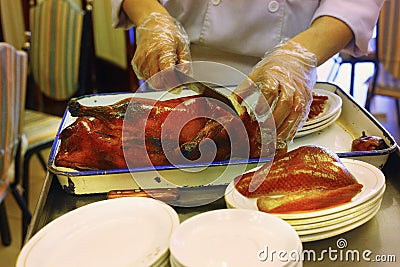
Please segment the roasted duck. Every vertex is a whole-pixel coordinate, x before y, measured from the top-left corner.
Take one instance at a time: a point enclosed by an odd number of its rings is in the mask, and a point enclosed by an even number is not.
[[[243,176],[235,178],[235,187],[241,194],[247,197],[258,197],[257,202],[258,208],[263,211],[284,213],[285,212],[306,211],[329,207],[350,201],[353,197],[361,191],[362,185],[358,183],[341,162],[337,155],[324,148],[316,146],[303,146],[287,153],[277,156],[271,166],[267,165],[256,171],[244,174]]]
[[[231,147],[248,147],[246,156],[252,158],[260,157],[260,132],[258,123],[245,112],[239,117],[232,113],[199,96],[189,96],[162,101],[142,98],[128,98],[108,106],[84,106],[74,99],[69,102],[69,110],[72,116],[77,117],[76,121],[64,129],[59,136],[61,143],[55,159],[55,165],[81,170],[88,169],[114,169],[130,167],[142,167],[151,164],[156,166],[170,164],[171,159],[176,163],[180,163],[184,160],[197,160],[200,156],[200,146],[204,140],[211,140],[215,143],[217,150],[213,161],[225,160],[231,157],[239,157],[243,155],[231,155]],[[211,110],[218,120],[205,116],[198,116],[198,114],[204,114],[203,110]],[[240,124],[245,126],[245,132],[234,131]],[[238,136],[228,136],[228,132]],[[242,142],[248,138],[248,142]],[[244,132],[247,136],[242,136]]]
[[[383,139],[383,138],[376,136],[368,136],[363,132],[361,137],[357,138],[352,141],[352,144],[351,151],[363,151],[380,150],[388,148],[388,147]]]
[[[313,98],[312,102],[310,106],[310,109],[307,120],[310,120],[316,117],[323,112],[326,103],[328,99],[328,96],[321,95],[315,94],[313,92]]]

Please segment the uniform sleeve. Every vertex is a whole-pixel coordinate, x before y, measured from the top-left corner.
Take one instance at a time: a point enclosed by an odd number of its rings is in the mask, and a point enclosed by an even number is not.
[[[381,8],[385,0],[350,0],[352,1],[344,0],[322,0],[319,7],[316,11],[312,20],[313,21],[319,17],[324,16],[330,16],[339,19],[348,25],[353,32],[354,38],[345,49],[345,50],[355,56],[360,56],[368,53],[368,43],[372,36],[374,27],[375,27],[379,14]]]
[[[123,28],[127,29],[133,27],[134,25],[125,12],[122,7],[122,4],[123,0],[111,0],[112,6],[112,26],[116,28]]]

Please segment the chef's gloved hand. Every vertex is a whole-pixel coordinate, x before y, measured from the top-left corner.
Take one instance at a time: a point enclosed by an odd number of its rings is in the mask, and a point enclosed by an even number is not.
[[[277,150],[286,150],[288,142],[292,141],[295,134],[307,119],[312,99],[312,90],[316,81],[316,74],[317,58],[315,54],[309,51],[294,41],[288,41],[267,54],[252,70],[249,77],[258,87],[272,109],[276,127],[277,141]]]
[[[137,47],[131,63],[134,71],[139,79],[147,80],[152,76],[162,70],[164,70],[177,64],[184,64],[191,61],[190,51],[189,49],[190,41],[182,25],[175,19],[169,15],[158,13],[151,13],[144,21],[143,23],[136,28],[137,40]],[[187,70],[181,70],[187,73]]]

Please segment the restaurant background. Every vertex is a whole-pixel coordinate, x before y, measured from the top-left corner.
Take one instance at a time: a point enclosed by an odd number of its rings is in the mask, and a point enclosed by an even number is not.
[[[93,0],[93,26],[94,38],[96,77],[96,90],[101,92],[116,91],[128,91],[134,89],[136,85],[130,66],[130,61],[134,40],[132,31],[128,32],[120,29],[114,29],[111,25],[111,5],[109,0]],[[25,41],[24,34],[25,30],[22,6],[22,1],[8,0],[0,0],[0,10],[3,38],[17,48],[22,48]],[[16,258],[21,247],[21,217],[20,210],[11,194],[7,194],[6,203],[12,237],[12,244],[8,247],[0,246],[0,266],[14,266]],[[400,141],[400,131],[397,121],[394,102],[392,98],[376,96],[371,105],[371,112],[393,136],[398,144]],[[363,106],[365,100],[367,87],[365,82],[373,73],[373,63],[361,63],[356,66],[355,89],[355,100]],[[30,175],[31,191],[30,211],[33,211],[45,177],[44,171],[40,168],[35,167],[39,164],[35,157],[30,163],[32,167]],[[350,69],[345,63],[340,69],[338,76],[334,82],[346,91],[350,82]],[[334,63],[333,59],[318,68],[319,81],[327,81],[331,69]],[[73,0],[78,6],[82,7],[82,0]]]
[[[120,29],[115,29],[112,27],[111,10],[111,1],[76,0],[72,0],[79,8],[86,9],[86,3],[92,4],[92,17],[95,57],[96,76],[97,80],[96,89],[100,91],[118,90],[125,91],[135,89],[137,85],[134,80],[134,75],[130,67],[130,59],[132,55],[134,47],[134,37],[133,30],[127,31]],[[39,3],[44,0],[23,0],[19,1],[11,0],[0,0],[0,4],[1,20],[4,40],[11,44],[18,49],[22,48],[26,39],[25,34],[26,26],[24,26],[24,19],[23,14],[27,7],[23,8],[22,3],[26,5],[33,1]]]

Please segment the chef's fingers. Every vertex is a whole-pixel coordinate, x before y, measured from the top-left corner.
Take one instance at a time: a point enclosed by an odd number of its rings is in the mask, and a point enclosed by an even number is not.
[[[178,48],[180,46],[182,46],[181,42],[184,41],[177,37],[172,37],[172,39],[167,42],[164,43],[160,53],[159,56],[159,64],[160,70],[163,70],[171,67],[179,63]]]
[[[264,82],[258,82],[256,83],[261,90],[269,105],[273,108],[278,100],[280,93],[280,87],[281,85],[279,81],[275,78],[267,78],[262,81]]]
[[[168,15],[157,13],[152,13],[143,23],[136,28],[138,45],[132,60],[132,66],[138,78],[146,80],[158,73],[158,72],[169,68],[172,66],[181,62],[186,62],[190,60],[189,39],[182,25],[175,19]],[[155,82],[163,80],[159,78],[152,80]]]
[[[133,58],[131,62],[132,67],[135,73],[140,79],[144,79],[150,77],[149,64],[147,63],[149,60],[148,53],[141,47],[143,46],[139,44],[137,47],[136,51]]]
[[[309,103],[307,95],[305,95],[299,90],[294,91],[292,107],[289,113],[282,123],[277,129],[277,139],[282,140],[289,141],[293,140],[294,136],[299,128],[304,122],[307,116],[309,109]]]
[[[292,109],[293,103],[293,97],[296,90],[293,86],[293,82],[290,74],[287,70],[284,65],[277,65],[281,59],[268,58],[270,59],[262,61],[255,67],[253,72],[248,76],[255,81],[268,103],[273,112],[275,123],[277,130],[282,125]],[[257,106],[256,110],[260,110],[259,104]],[[275,62],[275,65],[270,63]]]
[[[261,91],[264,97],[271,108],[273,108],[274,104],[278,98],[279,92],[279,78],[270,67],[266,64],[257,64],[249,75],[249,77],[256,85]]]
[[[191,62],[191,57],[189,44],[189,40],[183,39],[180,43],[179,41],[176,49],[176,53],[177,57],[176,64],[180,64],[179,68],[180,67],[182,67],[181,71],[187,74],[189,74],[190,70],[190,64],[187,63]]]
[[[134,71],[138,78],[146,80],[159,71],[159,61],[160,49],[161,48],[157,47],[161,45],[157,42],[151,41],[148,40],[148,36],[144,36],[138,43],[134,56],[132,60],[132,67]]]
[[[279,82],[278,92],[279,96],[273,111],[275,122],[277,129],[277,140],[284,144],[292,141],[295,134],[302,125],[308,116],[309,109],[312,99],[312,90],[316,81],[316,73],[317,59],[316,55],[300,45],[300,44],[293,41],[289,41],[266,54],[265,58],[256,64],[269,71],[265,71]],[[267,89],[265,93],[271,93]]]
[[[287,118],[292,112],[294,108],[293,106],[294,102],[294,98],[295,90],[292,88],[286,88],[290,86],[288,85],[282,85],[282,83],[279,87],[279,94],[278,99],[275,106],[273,110],[273,115],[275,122],[276,127],[278,130],[283,123],[284,123]]]
[[[164,42],[163,46],[158,50],[157,56],[155,62],[149,61],[148,63],[150,66],[151,71],[150,74],[150,79],[147,79],[147,81],[154,89],[161,90],[167,90],[176,83],[176,79],[174,79],[174,76],[171,70],[172,67],[175,66],[177,59],[175,52],[175,44],[172,42]]]
[[[232,91],[231,96],[232,97],[233,97],[240,103],[242,103],[243,100],[253,94],[256,87],[253,81],[249,79],[245,79]]]
[[[271,107],[266,98],[269,95],[264,95],[262,91],[260,90],[260,86],[253,82],[250,78],[246,78],[234,89],[229,97],[248,109],[250,109],[250,112],[256,115],[261,117],[271,112]],[[271,102],[275,101],[271,98]],[[271,90],[274,91],[276,90]]]
[[[183,39],[179,36],[176,36],[176,42],[170,42],[168,45],[164,47],[164,51],[160,54],[159,63],[159,70],[162,71],[159,78],[154,80],[162,83],[153,84],[154,89],[170,89],[175,87],[181,85],[179,79],[175,74],[175,70],[177,70],[190,75],[191,69],[189,63],[191,59],[190,52],[188,44],[184,38]]]
[[[306,120],[307,120],[312,100],[312,89],[314,85],[314,82],[309,82],[314,79],[312,74],[304,75],[300,72],[293,71],[291,77],[290,77],[293,88],[293,101],[290,112],[285,120],[281,125],[277,131],[278,135],[278,138],[282,138],[288,142],[292,141],[296,133],[302,126]]]
[[[160,54],[160,49],[155,47],[156,46],[152,46],[147,52],[145,61],[141,62],[141,65],[144,72],[143,73],[143,78],[147,79],[151,77],[160,71],[160,58],[159,60]]]

